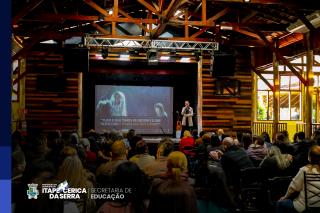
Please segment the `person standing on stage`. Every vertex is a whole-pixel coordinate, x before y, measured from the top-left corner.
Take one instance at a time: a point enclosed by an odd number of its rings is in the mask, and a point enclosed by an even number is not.
[[[193,110],[191,106],[190,108],[190,104],[188,100],[185,101],[185,105],[182,109],[181,114],[183,116],[182,119],[182,128],[181,135],[183,135],[184,131],[187,130],[192,131],[193,126],[193,122],[192,118],[193,114]]]

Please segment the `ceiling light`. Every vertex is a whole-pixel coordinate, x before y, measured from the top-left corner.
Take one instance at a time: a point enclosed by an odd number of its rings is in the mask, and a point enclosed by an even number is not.
[[[130,58],[129,54],[121,54],[120,56],[120,60],[129,61],[130,59]]]
[[[186,63],[190,62],[190,57],[182,57],[180,60],[180,62],[185,62]]]
[[[161,60],[165,61],[170,59],[170,56],[161,56],[160,59]]]

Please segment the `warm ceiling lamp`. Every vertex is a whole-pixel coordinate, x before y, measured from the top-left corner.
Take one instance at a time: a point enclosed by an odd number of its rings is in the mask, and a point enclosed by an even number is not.
[[[242,0],[247,3],[251,2],[251,0]]]

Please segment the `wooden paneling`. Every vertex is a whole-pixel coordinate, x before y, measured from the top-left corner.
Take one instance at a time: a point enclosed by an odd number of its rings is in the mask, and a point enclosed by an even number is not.
[[[78,121],[79,117],[78,112],[79,103],[78,96],[78,73],[63,73],[63,58],[62,54],[59,50],[53,51],[47,51],[33,51],[28,54],[26,67],[27,71],[25,93],[25,100],[27,112],[26,119],[28,128],[33,129],[40,129],[44,131],[55,130],[59,130],[66,131],[78,129]],[[62,75],[66,80],[65,88],[63,92],[49,92],[39,91],[37,87],[37,79],[39,75],[53,75],[58,73],[62,73]]]
[[[207,131],[211,131],[215,129],[222,128],[228,133],[234,131],[251,130],[251,120],[252,102],[251,98],[252,92],[252,82],[250,70],[250,57],[249,52],[246,51],[237,53],[236,62],[236,68],[235,77],[229,77],[240,81],[241,88],[239,97],[235,97],[215,96],[215,82],[216,78],[213,77],[210,70],[210,55],[204,55],[202,67],[203,87],[203,112],[202,116],[203,122],[202,121],[203,130]]]

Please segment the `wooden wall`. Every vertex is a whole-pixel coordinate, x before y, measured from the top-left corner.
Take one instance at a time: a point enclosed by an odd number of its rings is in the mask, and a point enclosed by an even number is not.
[[[45,131],[54,130],[70,131],[78,128],[78,121],[79,117],[78,112],[79,103],[78,92],[78,73],[63,73],[63,57],[61,51],[44,49],[43,51],[31,51],[26,58],[26,67],[27,73],[26,77],[25,104],[27,111],[26,118],[28,130],[36,129],[40,129]],[[54,76],[55,73],[61,73],[65,78],[67,83],[64,92],[47,92],[39,91],[37,87],[37,79],[39,75],[50,75]]]
[[[202,74],[203,86],[203,104],[202,112],[203,110],[202,122],[203,130],[207,131],[211,131],[215,129],[222,128],[227,132],[237,131],[250,130],[251,128],[252,94],[252,83],[250,67],[250,51],[242,51],[237,53],[236,60],[236,71],[234,76],[229,78],[240,80],[241,89],[239,97],[233,97],[215,96],[215,82],[216,78],[213,77],[210,71],[210,55],[203,56]]]

